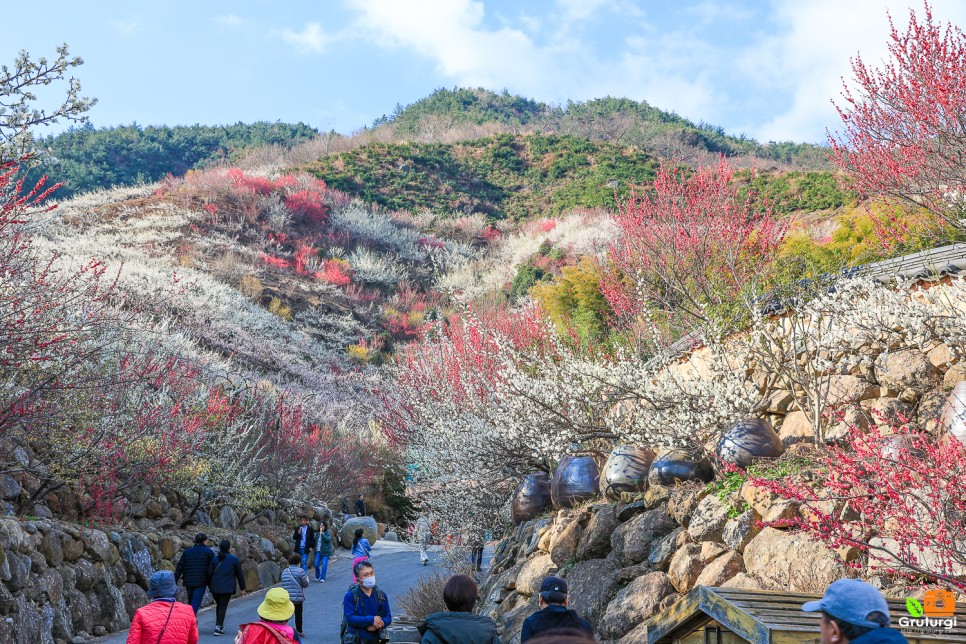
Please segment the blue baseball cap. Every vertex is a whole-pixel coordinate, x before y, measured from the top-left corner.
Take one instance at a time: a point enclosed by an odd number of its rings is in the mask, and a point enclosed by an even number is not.
[[[855,579],[840,579],[830,585],[821,599],[803,604],[802,611],[807,612],[813,612],[822,611],[833,617],[853,625],[874,628],[880,627],[880,624],[867,619],[870,614],[876,612],[882,613],[887,619],[891,621],[887,602],[879,591],[871,585],[863,581]]]

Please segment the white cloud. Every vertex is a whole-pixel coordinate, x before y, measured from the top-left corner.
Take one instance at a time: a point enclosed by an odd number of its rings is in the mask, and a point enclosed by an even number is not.
[[[541,71],[548,67],[544,52],[540,51],[522,30],[508,27],[489,29],[483,28],[484,8],[482,3],[468,0],[429,0],[416,7],[394,0],[355,0],[351,3],[361,11],[360,26],[374,35],[377,43],[409,48],[436,62],[439,73],[461,84],[497,88],[507,85],[540,87]]]
[[[323,52],[328,44],[335,39],[324,31],[318,22],[308,22],[301,31],[295,31],[288,29],[279,32],[282,38],[302,53],[319,53]]]
[[[238,27],[243,23],[243,19],[236,15],[230,14],[229,15],[217,16],[216,21],[221,25],[227,27]]]
[[[908,6],[900,0],[853,0],[849,3],[838,0],[813,0],[807,3],[785,2],[777,6],[776,19],[785,28],[781,33],[767,36],[747,48],[739,58],[737,66],[765,91],[788,94],[788,106],[766,121],[747,125],[747,131],[758,140],[789,140],[824,142],[825,128],[834,131],[841,122],[831,101],[840,102],[843,79],[848,81],[852,78],[851,61],[859,52],[866,65],[879,67],[886,58],[889,30],[886,9],[890,11],[898,29],[903,32],[908,21]],[[966,8],[955,0],[936,0],[932,3],[934,19],[943,22],[950,20],[955,24],[965,24]],[[915,7],[917,14],[922,18],[922,7]]]
[[[109,21],[115,30],[125,35],[129,35],[138,30],[141,24],[140,20],[135,19],[123,20],[118,20],[117,19]]]

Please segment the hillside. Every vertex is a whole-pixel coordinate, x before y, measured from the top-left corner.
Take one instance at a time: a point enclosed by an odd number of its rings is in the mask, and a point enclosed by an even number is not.
[[[169,174],[180,177],[190,169],[218,162],[233,161],[246,151],[265,145],[290,146],[310,140],[319,134],[315,129],[301,123],[295,124],[259,122],[251,124],[238,124],[223,126],[141,126],[137,125],[97,128],[89,125],[37,140],[38,147],[45,151],[38,169],[64,183],[57,195],[62,199],[88,191],[157,181]]]
[[[667,112],[642,101],[625,98],[607,97],[581,102],[568,101],[564,106],[550,105],[505,92],[500,94],[481,88],[442,88],[427,97],[408,106],[398,106],[391,116],[384,116],[372,123],[374,128],[391,128],[395,137],[408,140],[432,140],[445,132],[467,126],[493,126],[508,133],[539,132],[569,135],[626,146],[635,146],[654,156],[697,161],[718,155],[758,160],[760,165],[776,164],[803,169],[829,169],[825,150],[818,146],[787,141],[761,143],[742,135],[728,135],[721,127],[702,122],[697,124],[674,113]]]
[[[633,146],[622,146],[570,135],[502,135],[452,143],[372,143],[355,149],[321,158],[305,168],[335,188],[391,210],[428,211],[444,216],[479,213],[493,220],[508,219],[516,221],[559,215],[573,209],[615,208],[619,199],[627,196],[632,188],[651,181],[659,160]],[[834,209],[854,200],[828,171],[744,172],[739,176],[747,191],[768,202],[782,214]]]
[[[538,216],[552,216],[574,208],[614,207],[614,194],[626,194],[630,184],[645,181],[652,177],[656,165],[654,159],[636,149],[569,136],[504,134],[455,144],[431,143],[376,143],[348,152],[323,158],[308,167],[313,174],[338,189],[393,210],[427,210],[440,215],[481,213],[493,219],[523,220]]]

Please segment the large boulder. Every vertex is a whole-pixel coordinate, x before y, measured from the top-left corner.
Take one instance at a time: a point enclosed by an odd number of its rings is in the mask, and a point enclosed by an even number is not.
[[[85,551],[92,561],[98,562],[103,561],[108,561],[111,557],[111,544],[106,533],[96,529],[85,529],[82,534],[82,538],[85,546]]]
[[[543,579],[551,573],[556,567],[548,554],[540,554],[523,563],[518,574],[516,581],[515,589],[518,593],[529,597],[538,592]]]
[[[907,391],[915,393],[914,399],[930,388],[932,384],[939,376],[939,372],[922,352],[916,349],[910,349],[893,352],[888,352],[880,354],[874,363],[875,377],[879,385],[900,392],[900,397],[907,399],[903,393]]]
[[[864,402],[859,405],[866,413],[871,423],[881,430],[887,432],[891,429],[905,424],[909,419],[914,417],[913,406],[897,398],[887,397]]]
[[[743,560],[748,574],[759,580],[768,588],[787,590],[794,592],[815,592],[846,575],[846,568],[835,554],[803,534],[786,532],[772,528],[765,528],[745,546]]]
[[[126,533],[119,540],[119,551],[127,573],[133,576],[136,583],[146,587],[148,581],[155,571],[150,550],[136,534]]]
[[[689,542],[687,531],[682,528],[677,528],[666,536],[652,543],[652,545],[647,558],[647,562],[653,569],[667,571],[673,556],[680,548]]]
[[[257,565],[252,559],[246,559],[241,562],[241,567],[245,580],[246,589],[249,591],[254,591],[262,587]]]
[[[373,546],[378,541],[379,537],[378,527],[374,518],[369,515],[364,517],[353,517],[346,520],[339,531],[339,540],[343,547],[348,548],[352,547],[355,531],[361,527],[364,531],[364,536]]]
[[[704,567],[702,560],[702,544],[690,543],[679,548],[671,559],[668,571],[668,576],[675,589],[682,594],[691,590]]]
[[[829,376],[826,406],[833,408],[855,404],[878,397],[880,388],[867,380],[858,376],[837,374]]]
[[[673,593],[674,589],[667,575],[662,572],[654,572],[635,579],[609,603],[599,626],[600,635],[608,640],[620,638],[656,613],[661,602],[665,597]]]
[[[702,500],[708,493],[707,486],[703,485],[698,486],[693,484],[676,486],[671,489],[670,495],[667,504],[667,511],[679,524],[685,527],[689,526],[692,516]]]
[[[611,536],[618,525],[616,508],[612,505],[602,505],[593,515],[587,527],[584,531],[576,552],[577,559],[581,561],[606,557],[611,549]]]
[[[501,634],[501,641],[507,644],[519,644],[523,623],[527,618],[539,610],[539,606],[520,596],[519,600],[510,611],[505,614],[503,620],[503,630]]]
[[[742,557],[739,553],[732,551],[728,551],[722,555],[719,556],[706,565],[695,581],[694,586],[720,586],[738,574],[744,572],[744,563]]]
[[[263,561],[256,566],[260,587],[265,588],[271,587],[279,581],[281,574],[281,567],[274,561]]]
[[[743,500],[758,513],[763,523],[778,525],[787,525],[787,521],[794,519],[799,515],[800,504],[796,501],[785,499],[774,493],[762,488],[756,487],[750,481],[743,483],[740,493]]]
[[[726,523],[730,519],[729,515],[732,511],[732,506],[728,503],[719,499],[716,495],[711,494],[702,499],[695,510],[688,526],[688,533],[692,540],[696,541],[715,540],[720,540]]]
[[[551,542],[549,551],[552,561],[559,567],[571,561],[576,559],[577,550],[583,531],[579,522],[576,517],[572,517],[566,524],[564,528],[555,535]]]
[[[624,566],[630,566],[644,561],[647,557],[654,542],[669,534],[678,527],[675,521],[662,510],[655,509],[636,516],[616,529],[611,536],[611,543],[612,551],[610,556]]]
[[[729,548],[738,552],[742,552],[744,548],[761,530],[760,517],[754,509],[748,509],[737,517],[729,520],[726,524],[722,532],[722,539]]]
[[[806,443],[814,441],[814,432],[808,416],[804,411],[794,411],[785,416],[778,433],[782,443],[786,447],[799,443]]]
[[[621,584],[618,574],[619,566],[614,562],[602,559],[596,559],[578,563],[566,574],[569,588],[568,605],[589,621],[596,630],[607,608],[608,604],[620,590]]]

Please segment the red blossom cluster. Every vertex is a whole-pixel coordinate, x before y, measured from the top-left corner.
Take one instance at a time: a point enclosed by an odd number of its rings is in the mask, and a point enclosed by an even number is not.
[[[324,202],[324,184],[322,184],[323,190],[301,190],[285,196],[283,200],[286,207],[294,214],[304,218],[306,222],[314,226],[323,226],[327,221],[330,208]]]
[[[962,573],[966,564],[966,447],[952,436],[934,436],[908,423],[899,426],[864,429],[854,428],[846,445],[830,445],[822,451],[806,477],[796,476],[777,478],[749,475],[748,479],[752,485],[802,505],[802,516],[782,522],[815,537],[833,549],[856,548],[863,557],[856,565],[888,573],[948,583],[966,591]]]
[[[758,295],[762,279],[774,261],[785,229],[767,210],[756,211],[750,198],[741,199],[732,180],[733,169],[723,158],[717,165],[690,171],[671,163],[662,164],[653,183],[644,190],[635,191],[619,208],[616,218],[620,236],[609,248],[609,268],[601,278],[601,289],[611,308],[624,324],[634,327],[645,309],[656,308],[669,317],[681,317],[688,323],[707,321],[710,310],[741,298]]]
[[[853,60],[854,86],[846,83],[843,90],[844,103],[837,106],[843,125],[842,131],[829,135],[833,161],[847,172],[854,187],[865,196],[882,196],[894,204],[905,206],[914,213],[924,208],[944,219],[946,223],[960,228],[966,187],[963,159],[966,137],[966,35],[951,23],[944,26],[934,23],[930,6],[926,2],[923,20],[910,10],[908,27],[904,33],[898,30],[890,17],[889,60],[880,68],[869,67],[859,56]],[[883,227],[894,235],[901,235],[906,225],[901,217],[890,216]]]
[[[351,281],[351,269],[348,263],[343,260],[328,258],[323,262],[323,270],[315,273],[315,278],[327,283],[337,286],[347,286]]]

